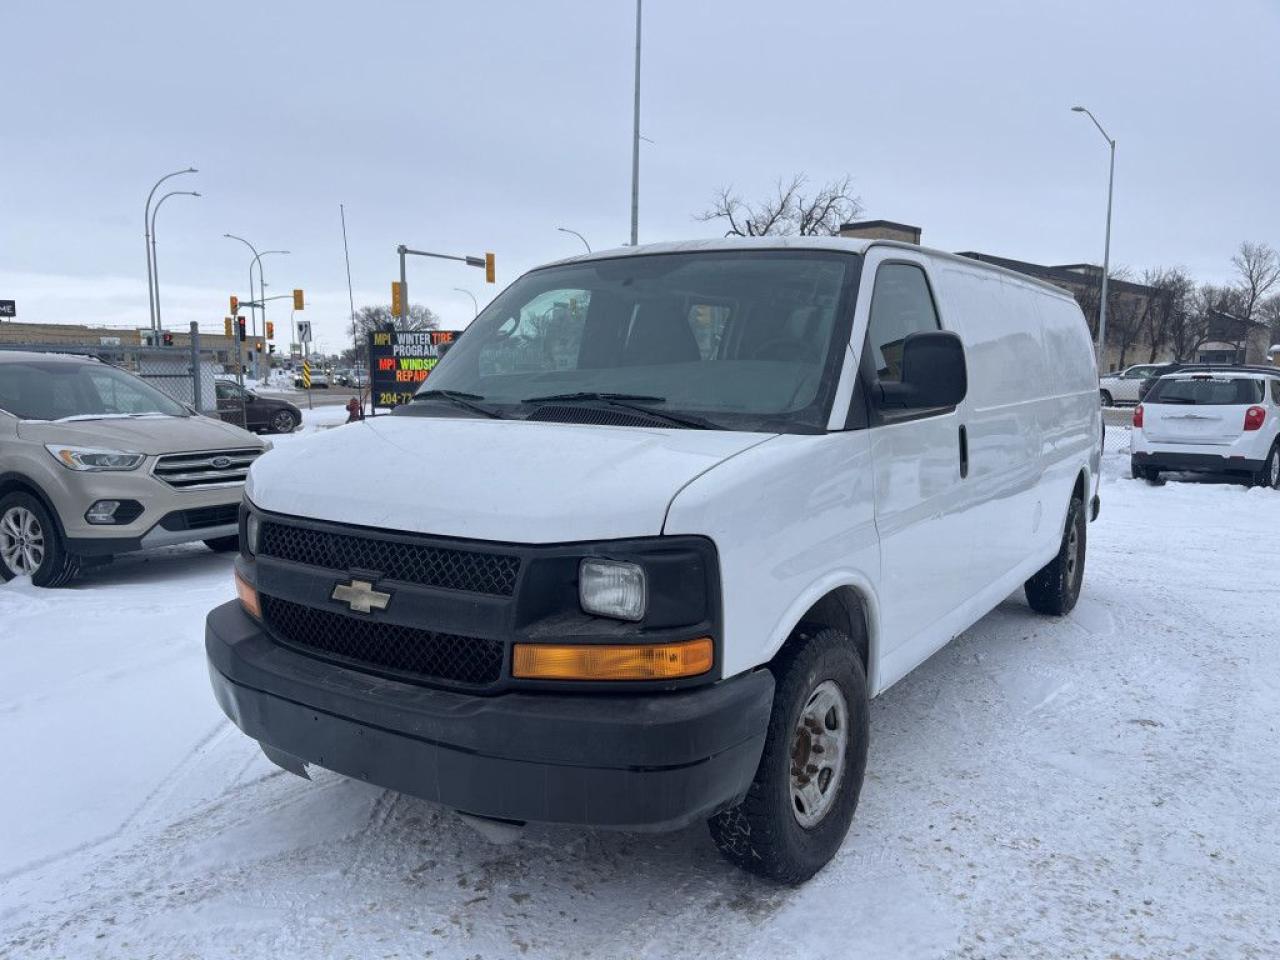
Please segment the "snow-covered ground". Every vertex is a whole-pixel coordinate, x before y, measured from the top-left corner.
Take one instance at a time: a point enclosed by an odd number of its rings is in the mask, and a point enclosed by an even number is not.
[[[801,890],[777,890],[721,863],[701,826],[659,838],[537,826],[505,845],[484,840],[448,811],[319,771],[311,783],[277,770],[221,716],[208,690],[202,642],[203,612],[233,595],[230,559],[194,546],[123,558],[58,592],[12,582],[0,592],[0,957],[73,957],[795,957],[1274,957],[1280,955],[1280,655],[1280,493],[1196,482],[1153,487],[1128,479],[1125,457],[1107,458],[1102,518],[1091,527],[1085,593],[1074,614],[1058,621],[1033,616],[1018,594],[874,703],[868,777],[852,832],[835,862]]]

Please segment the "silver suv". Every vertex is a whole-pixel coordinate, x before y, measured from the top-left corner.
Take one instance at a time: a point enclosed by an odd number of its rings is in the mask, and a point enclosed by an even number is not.
[[[249,466],[270,445],[238,427],[197,414],[132,374],[91,358],[31,352],[0,352],[0,580],[29,575],[37,586],[58,587],[73,578],[82,565],[144,548],[201,540],[218,552],[238,547],[237,511]]]

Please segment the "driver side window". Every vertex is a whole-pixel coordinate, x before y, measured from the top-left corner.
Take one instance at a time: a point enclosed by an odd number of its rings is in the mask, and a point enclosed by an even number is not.
[[[914,333],[940,330],[940,325],[924,270],[915,264],[885,263],[877,270],[870,309],[867,346],[873,359],[878,379],[883,382],[900,382],[903,344],[907,336]]]

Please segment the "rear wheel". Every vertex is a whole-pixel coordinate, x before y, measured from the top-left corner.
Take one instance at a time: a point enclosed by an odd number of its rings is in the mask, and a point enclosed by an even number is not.
[[[39,500],[25,492],[14,492],[0,499],[0,580],[7,581],[17,576],[29,576],[35,586],[50,588],[63,586],[75,576],[79,569],[79,559],[68,552],[56,524]]]
[[[708,820],[711,835],[722,855],[743,869],[781,883],[798,884],[810,878],[834,856],[847,834],[858,801],[864,773],[868,741],[868,709],[865,674],[853,640],[844,632],[830,628],[798,636],[770,667],[776,678],[774,703],[759,768],[743,802]]]
[[[1274,489],[1280,489],[1280,444],[1273,446],[1266,459],[1261,470],[1254,476],[1254,485],[1261,487],[1268,487]]]
[[[1058,554],[1023,585],[1029,605],[1037,612],[1049,615],[1060,616],[1069,613],[1075,606],[1081,590],[1085,563],[1087,526],[1082,501],[1074,496],[1069,507],[1065,529]]]
[[[1111,407],[1114,403],[1112,395],[1108,390],[1100,390],[1101,406]]]
[[[238,534],[217,538],[207,539],[203,541],[206,546],[215,552],[229,552],[239,550],[239,539]]]

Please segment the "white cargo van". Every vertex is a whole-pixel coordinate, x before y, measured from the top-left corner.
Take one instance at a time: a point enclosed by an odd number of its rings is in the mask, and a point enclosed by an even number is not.
[[[262,457],[248,478],[236,575],[239,601],[212,610],[206,625],[211,678],[220,706],[276,763],[301,774],[310,763],[483,817],[645,830],[673,829],[705,817],[723,854],[743,867],[788,883],[811,877],[841,845],[857,804],[868,744],[868,702],[1022,586],[1034,611],[1063,615],[1081,591],[1087,517],[1095,517],[1102,420],[1088,328],[1068,293],[992,266],[908,245],[820,238],[649,245],[570,259],[526,273],[488,306],[436,367],[411,404]]]

